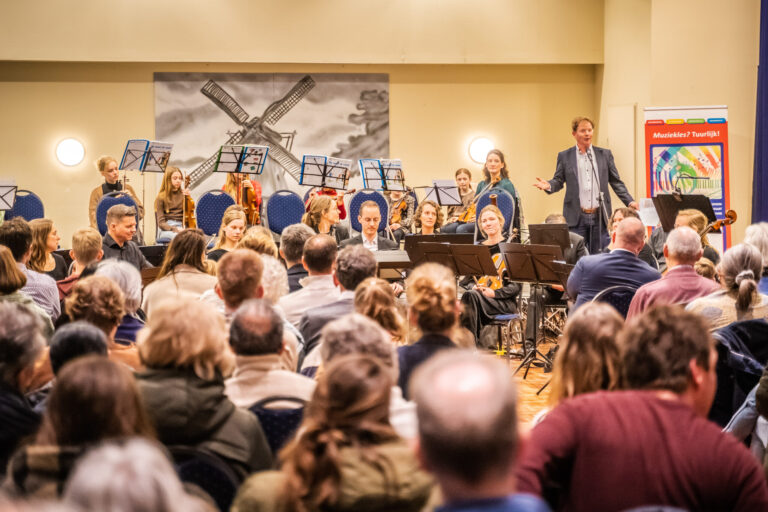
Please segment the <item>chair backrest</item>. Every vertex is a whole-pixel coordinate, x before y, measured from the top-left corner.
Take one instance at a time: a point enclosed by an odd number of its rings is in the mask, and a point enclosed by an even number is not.
[[[419,201],[415,191],[411,190],[407,194],[414,198],[414,213],[417,208],[418,208],[419,204]]]
[[[483,208],[491,204],[491,195],[497,195],[496,200],[497,206],[502,213],[505,220],[503,228],[503,233],[509,233],[515,214],[515,199],[506,191],[502,189],[497,188],[485,191],[477,198],[476,207],[475,240],[477,241],[479,237],[480,215]]]
[[[225,210],[230,206],[235,205],[235,200],[228,194],[220,190],[214,189],[206,192],[197,200],[195,211],[197,226],[208,236],[214,236],[218,233]]]
[[[260,400],[249,408],[259,419],[263,431],[273,454],[277,454],[282,447],[293,437],[303,418],[305,401],[298,398],[286,396],[274,396]],[[266,406],[276,402],[290,402],[294,403],[298,406],[294,408],[271,408]]]
[[[9,220],[15,217],[19,217],[24,218],[27,222],[35,219],[44,218],[44,206],[39,196],[28,190],[18,189],[16,195],[15,202],[12,208],[5,213],[5,220]]]
[[[108,228],[106,220],[108,210],[113,206],[120,204],[131,207],[133,207],[136,212],[136,220],[138,226],[139,218],[137,205],[131,196],[124,192],[120,191],[121,192],[111,192],[102,196],[102,197],[97,205],[96,212],[97,226],[100,233],[103,237],[107,232]]]
[[[303,200],[305,204],[306,204],[309,198],[310,193],[314,190],[315,190],[315,187],[310,187],[307,187],[307,189],[305,193],[304,192]]]
[[[381,220],[377,231],[381,232],[386,230],[389,224],[389,209],[387,201],[383,194],[373,189],[362,189],[352,195],[348,208],[350,224],[353,230],[359,233],[363,230],[358,218],[360,214],[360,208],[363,203],[367,201],[373,201],[378,204],[381,214]]]
[[[266,205],[265,216],[269,230],[276,235],[280,236],[285,228],[294,224],[300,223],[305,211],[305,205],[300,196],[294,192],[289,190],[278,190],[271,195],[268,200]]]
[[[174,467],[182,482],[194,484],[208,494],[216,504],[217,508],[222,512],[229,511],[231,505],[241,481],[233,469],[220,457],[208,451],[186,446],[169,446],[168,448],[174,460]]]
[[[613,306],[625,319],[627,314],[630,304],[636,292],[637,288],[626,285],[619,285],[615,286],[612,286],[601,291],[592,299],[592,302],[602,302]]]

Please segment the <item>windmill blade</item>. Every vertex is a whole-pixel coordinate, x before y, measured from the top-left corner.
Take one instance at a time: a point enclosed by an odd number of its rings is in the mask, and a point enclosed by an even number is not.
[[[271,104],[266,110],[262,118],[266,124],[273,125],[295,106],[315,86],[315,82],[310,75],[306,75],[281,99]]]
[[[190,172],[190,189],[193,189],[212,174],[214,170],[214,167],[218,158],[218,151]],[[243,138],[244,134],[243,129],[231,136],[225,144],[230,145],[239,144]]]
[[[277,163],[298,182],[300,178],[301,170],[301,164],[297,158],[283,147],[270,141],[264,137],[257,143],[259,144],[269,146],[268,157]]]
[[[247,120],[249,116],[245,110],[220,86],[214,80],[210,80],[201,88],[201,92],[210,99],[238,124],[243,125]]]

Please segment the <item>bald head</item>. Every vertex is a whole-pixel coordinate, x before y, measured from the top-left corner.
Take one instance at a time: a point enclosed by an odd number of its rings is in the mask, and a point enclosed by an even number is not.
[[[640,219],[630,217],[623,220],[619,223],[614,233],[614,247],[616,248],[628,250],[637,255],[643,247],[645,238],[645,228]]]
[[[478,485],[488,478],[495,478],[511,471],[518,443],[516,405],[516,389],[510,373],[504,364],[490,357],[457,350],[443,352],[431,358],[417,370],[409,386],[417,408],[420,448],[427,466],[440,480],[441,476],[468,485]]]
[[[664,248],[664,254],[670,268],[677,265],[693,265],[700,259],[703,253],[700,236],[692,229],[686,226],[682,226],[672,230],[668,236]]]

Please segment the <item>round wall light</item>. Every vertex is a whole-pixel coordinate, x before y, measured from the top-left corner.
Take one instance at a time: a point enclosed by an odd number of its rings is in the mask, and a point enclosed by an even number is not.
[[[61,164],[68,166],[73,166],[77,165],[83,161],[85,154],[85,150],[83,144],[75,138],[68,138],[59,142],[56,148],[56,157]]]
[[[479,164],[485,163],[489,151],[494,148],[494,143],[489,139],[485,137],[478,137],[471,141],[468,149],[470,158],[475,162]]]

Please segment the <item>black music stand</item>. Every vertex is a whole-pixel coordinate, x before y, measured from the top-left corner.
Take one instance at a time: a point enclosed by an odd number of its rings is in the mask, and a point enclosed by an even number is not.
[[[432,186],[414,187],[414,189],[425,189],[426,191],[423,201],[431,200],[435,202],[440,206],[461,206],[462,204],[461,197],[457,185],[451,180],[433,180]]]
[[[242,144],[240,145],[225,145],[221,146],[213,172],[224,173],[242,173],[250,175],[261,175],[264,169],[269,148],[265,146]]]
[[[303,155],[299,184],[314,187],[326,188],[340,190],[344,190],[348,189],[349,174],[352,164],[351,160],[342,159],[318,155]]]
[[[136,170],[141,172],[164,173],[170,158],[173,144],[156,141],[152,141],[141,139],[134,139],[128,141],[122,158],[120,163],[119,170]]]
[[[365,158],[359,160],[359,165],[365,188],[387,191],[406,191],[401,161],[396,159],[377,159]]]
[[[567,224],[528,224],[529,234],[529,240],[531,244],[540,245],[548,245],[559,246],[564,254],[567,249],[571,248],[569,232]]]
[[[7,180],[6,181],[0,180],[0,211],[7,211],[12,209],[15,203],[18,186],[11,181]]]
[[[407,234],[404,238],[404,249],[408,254],[411,261],[415,267],[421,263],[424,257],[423,252],[420,248],[420,245],[425,242],[430,243],[439,243],[460,244],[473,245],[474,237],[473,233],[443,234],[438,234],[431,235]]]
[[[418,263],[411,258],[415,265],[427,262],[438,263],[447,267],[455,274],[458,274],[457,266],[449,244],[437,242],[422,242],[420,247],[423,257]]]
[[[665,232],[669,233],[674,227],[675,220],[679,211],[686,209],[695,209],[701,211],[707,218],[709,223],[714,223],[717,219],[710,200],[707,196],[700,194],[692,194],[664,193],[653,197],[653,203]]]

